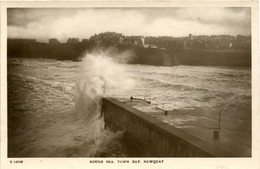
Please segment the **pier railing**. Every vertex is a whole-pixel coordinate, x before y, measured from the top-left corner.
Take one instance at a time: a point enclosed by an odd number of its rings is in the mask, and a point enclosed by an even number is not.
[[[161,110],[165,112],[166,115],[166,112],[170,111],[165,108],[165,104],[158,101],[159,100],[155,100],[151,101],[153,100],[149,97],[130,97],[130,101],[133,100],[141,100],[152,105],[155,105],[156,108]]]
[[[105,123],[105,127],[110,129],[113,131],[124,131],[123,144],[128,151],[129,152],[128,156],[137,157],[195,157],[235,157],[231,154],[214,145],[212,145],[196,137],[186,133],[170,125],[152,117],[140,111],[117,100],[113,98],[103,98],[103,112]]]

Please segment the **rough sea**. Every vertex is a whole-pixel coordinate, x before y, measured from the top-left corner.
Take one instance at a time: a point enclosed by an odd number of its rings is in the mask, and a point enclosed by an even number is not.
[[[153,103],[159,103],[165,110],[172,111],[182,111],[195,109],[204,110],[209,114],[213,114],[225,108],[230,112],[237,113],[239,117],[232,116],[231,120],[236,120],[251,124],[251,68],[237,67],[188,66],[159,66],[119,64],[104,56],[96,56],[90,55],[81,62],[61,61],[46,59],[8,58],[8,157],[67,157],[71,156],[82,157],[104,156],[105,157],[123,157],[129,155],[124,150],[121,137],[122,133],[113,133],[109,130],[105,130],[103,120],[100,116],[101,106],[101,97],[129,98],[132,96],[138,98],[144,98],[149,100]],[[176,119],[172,119],[172,115],[160,119],[178,128],[180,123],[176,123]],[[250,128],[246,128],[246,132],[250,132]]]

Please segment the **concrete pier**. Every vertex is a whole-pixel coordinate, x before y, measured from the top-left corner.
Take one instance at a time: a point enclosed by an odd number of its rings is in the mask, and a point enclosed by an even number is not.
[[[113,131],[124,131],[123,141],[127,148],[131,150],[129,156],[142,157],[234,157],[234,155],[227,152],[216,146],[217,145],[210,144],[200,139],[174,127],[151,116],[139,110],[128,104],[119,101],[113,98],[103,98],[103,114],[105,122],[105,127],[110,129]]]

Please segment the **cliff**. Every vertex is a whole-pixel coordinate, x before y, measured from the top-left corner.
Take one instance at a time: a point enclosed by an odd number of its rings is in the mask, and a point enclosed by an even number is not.
[[[154,65],[159,66],[173,66],[174,64],[174,63],[170,55],[166,50],[155,48],[137,48],[135,51],[137,58],[136,64],[141,64]]]
[[[251,50],[220,50],[210,51],[190,49],[173,49],[169,48],[168,50],[164,49],[156,48],[146,48],[139,46],[117,44],[107,43],[109,42],[99,44],[93,41],[84,42],[68,43],[59,43],[55,44],[41,43],[36,42],[27,40],[8,40],[7,51],[9,57],[16,57],[39,58],[46,58],[62,60],[68,60],[79,61],[85,52],[92,52],[98,49],[106,49],[111,47],[116,50],[119,54],[125,51],[131,51],[135,55],[133,60],[124,63],[141,64],[161,66],[187,65],[220,66],[251,66]]]
[[[182,65],[190,65],[211,66],[239,66],[250,67],[251,65],[251,51],[241,50],[227,50],[207,51],[187,49],[177,52],[171,54],[176,57],[174,58],[177,59],[178,63]]]

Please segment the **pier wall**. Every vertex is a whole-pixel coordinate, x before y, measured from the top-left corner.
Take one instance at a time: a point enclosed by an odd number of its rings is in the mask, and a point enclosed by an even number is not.
[[[113,98],[103,98],[102,112],[104,117],[105,127],[115,132],[120,131],[124,131],[123,138],[123,144],[128,153],[128,156],[136,157],[140,156],[145,157],[229,157],[234,156],[217,147],[209,144],[203,141],[198,138],[193,136],[173,127],[168,124],[158,120],[149,115],[144,113]]]

